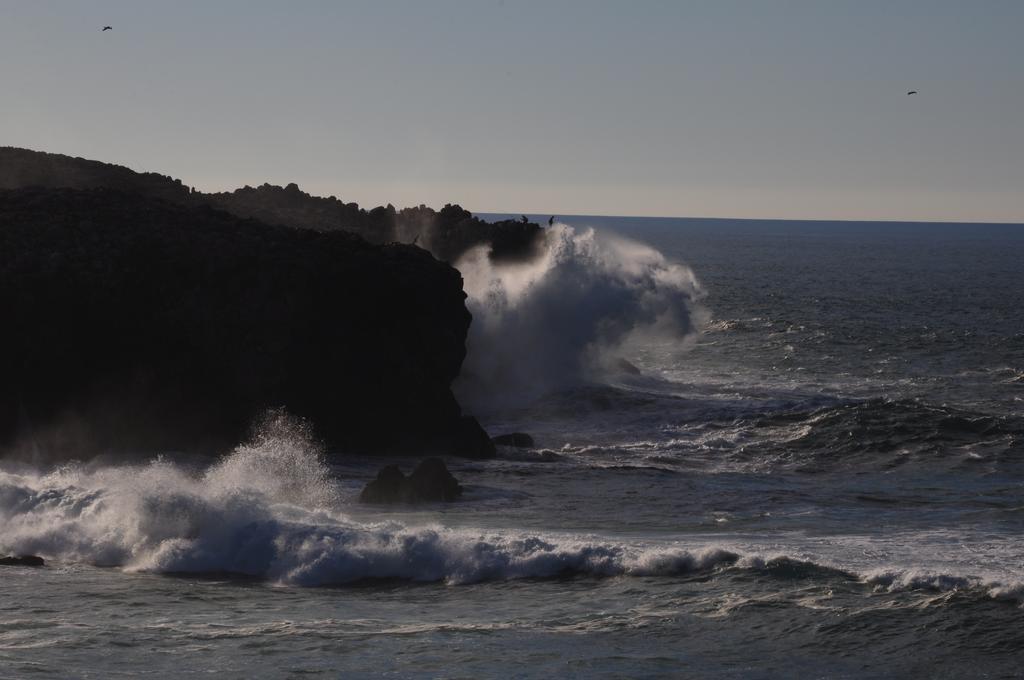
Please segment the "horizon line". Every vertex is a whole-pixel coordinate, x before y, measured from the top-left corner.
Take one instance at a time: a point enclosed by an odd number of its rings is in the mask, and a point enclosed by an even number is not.
[[[896,219],[818,218],[744,217],[660,215],[643,215],[540,212],[473,210],[456,200],[445,203],[462,206],[474,215],[505,215],[514,220],[520,215],[535,216],[552,215],[556,216],[640,219],[659,219],[770,222],[832,222],[855,223],[972,225],[1003,225],[1024,226],[1024,216],[1019,220],[986,220],[974,221],[942,219]],[[156,174],[181,183],[203,193],[228,193],[253,185],[245,184],[239,185],[235,182],[221,183],[221,188],[212,189],[208,185],[200,189],[199,185],[160,171],[136,169],[132,161],[109,161],[57,151],[50,151],[0,142],[0,149],[7,149],[59,156],[123,168],[137,174]],[[370,211],[373,201],[363,203],[341,199],[335,194],[324,195],[317,189],[304,189],[300,186],[303,191],[316,198],[332,198],[347,203],[354,203],[361,209]],[[264,185],[285,187],[265,180],[262,185],[255,185],[255,189]],[[396,206],[397,210],[419,206],[415,205]],[[419,203],[438,211],[443,206],[436,207],[423,203]]]
[[[506,219],[516,219],[522,215],[532,218],[551,214],[556,220],[560,217],[573,218],[586,218],[683,220],[769,222],[803,222],[818,223],[831,222],[854,223],[904,224],[969,225],[989,225],[1024,226],[1024,219],[1017,221],[982,220],[978,221],[938,219],[867,219],[845,218],[804,218],[754,217],[689,216],[671,215],[637,215],[615,214],[531,212],[487,211],[471,211],[474,216],[507,216]]]

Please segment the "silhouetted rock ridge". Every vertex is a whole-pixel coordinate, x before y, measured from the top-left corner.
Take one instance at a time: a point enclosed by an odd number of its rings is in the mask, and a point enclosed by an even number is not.
[[[159,195],[177,184],[147,179],[155,190],[0,189],[0,343],[0,441],[57,450],[64,444],[78,456],[85,441],[102,450],[212,450],[237,442],[265,409],[279,407],[308,420],[335,450],[386,451],[413,445],[461,455],[488,456],[494,449],[474,419],[464,417],[450,389],[465,356],[465,339],[470,321],[459,272],[418,248],[405,245],[375,245],[343,231],[323,232],[274,226]]]
[[[0,147],[0,188],[14,189],[30,187],[89,189],[104,188],[157,198],[190,206],[211,206],[240,217],[257,219],[265,223],[324,231],[348,231],[359,235],[372,243],[398,242],[418,245],[446,262],[455,262],[468,248],[486,245],[495,259],[524,258],[531,254],[538,243],[541,230],[539,224],[512,220],[491,223],[481,220],[457,205],[447,205],[438,211],[423,205],[399,210],[390,205],[366,210],[353,203],[347,203],[334,197],[316,197],[302,191],[293,183],[283,187],[267,184],[257,187],[246,186],[231,192],[203,193],[186,186],[179,180],[153,173],[137,173],[125,167],[73,157],[10,147]]]

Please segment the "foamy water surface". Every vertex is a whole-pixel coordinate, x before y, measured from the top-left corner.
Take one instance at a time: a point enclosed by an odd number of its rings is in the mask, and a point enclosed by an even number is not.
[[[214,462],[167,456],[127,464],[96,461],[44,468],[9,462],[0,467],[0,552],[44,555],[45,569],[3,568],[0,658],[10,677],[191,676],[374,675],[488,677],[525,676],[888,677],[1019,677],[1024,612],[1024,421],[1021,416],[1024,337],[1017,323],[1024,236],[1005,227],[976,226],[967,239],[959,227],[586,219],[553,231],[544,260],[503,270],[476,255],[463,265],[477,321],[462,395],[493,432],[529,431],[539,443],[533,450],[502,449],[496,461],[448,461],[467,491],[456,504],[389,509],[360,506],[354,498],[382,461],[321,451],[301,423],[273,414],[254,438]],[[648,246],[604,233],[611,226]]]

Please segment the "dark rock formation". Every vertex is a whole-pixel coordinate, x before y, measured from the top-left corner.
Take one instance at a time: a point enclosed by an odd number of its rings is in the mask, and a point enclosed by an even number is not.
[[[623,375],[637,376],[642,375],[642,373],[639,368],[624,358],[618,358],[611,367],[613,371]]]
[[[359,500],[363,503],[393,503],[404,502],[404,494],[408,485],[408,480],[397,465],[389,465],[382,468],[375,479],[368,483],[360,494]]]
[[[494,259],[528,258],[539,244],[541,229],[539,224],[512,220],[488,223],[456,205],[447,205],[439,211],[423,206],[396,210],[392,205],[366,210],[353,203],[346,203],[334,197],[316,197],[302,191],[295,183],[282,187],[266,184],[256,188],[247,186],[234,191],[205,194],[183,185],[181,181],[153,173],[137,173],[125,167],[61,155],[0,146],[0,188],[14,189],[32,187],[89,189],[108,188],[192,206],[210,206],[244,218],[253,218],[266,223],[322,231],[346,231],[358,234],[372,243],[398,242],[418,245],[446,262],[454,262],[469,248],[480,245],[488,246]]]
[[[482,459],[494,457],[495,453],[495,446],[476,418],[464,415],[454,427],[452,437],[446,448],[451,451],[455,451],[462,457]]]
[[[492,439],[493,443],[497,445],[510,446],[520,448],[533,448],[535,444],[533,439],[529,434],[516,432],[497,436]]]
[[[432,457],[424,460],[416,467],[408,478],[411,498],[416,501],[452,501],[462,495],[462,487],[456,479],[449,471],[442,459]]]
[[[10,556],[0,558],[0,566],[13,566],[36,567],[41,567],[45,566],[45,562],[43,558],[32,555],[24,555],[22,556]]]
[[[237,442],[265,409],[279,407],[309,421],[334,450],[393,452],[413,443],[446,453],[485,456],[494,450],[477,421],[463,417],[450,389],[463,361],[469,322],[459,273],[420,249],[405,245],[377,246],[345,232],[321,232],[270,226],[215,210],[109,190],[27,189],[0,192],[0,320],[0,443],[22,442],[51,452],[65,442],[76,456],[85,440],[102,450],[215,450]]]
[[[230,193],[193,194],[193,198],[237,215],[299,228],[310,228],[323,231],[342,230],[358,234],[375,243],[397,242],[415,244],[428,250],[441,260],[453,262],[469,248],[479,245],[489,245],[491,258],[501,260],[523,259],[532,255],[539,244],[540,227],[536,224],[509,220],[492,223],[481,220],[459,206],[448,204],[438,212],[424,205],[397,210],[391,205],[364,211],[354,203],[345,203],[333,197],[325,198],[311,196],[292,184],[284,188],[266,184],[257,188],[246,187]]]
[[[17,189],[31,187],[86,189],[111,189],[133,194],[182,203],[188,201],[192,191],[179,180],[154,173],[139,173],[125,167],[92,160],[11,147],[0,147],[0,189]]]
[[[385,466],[379,473],[376,479],[367,484],[361,493],[359,499],[361,503],[387,504],[453,501],[461,495],[462,487],[439,458],[427,458],[416,467],[410,476],[406,477],[396,465]]]

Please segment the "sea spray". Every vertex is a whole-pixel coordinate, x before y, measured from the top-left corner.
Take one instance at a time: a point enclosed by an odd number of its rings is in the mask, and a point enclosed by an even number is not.
[[[0,518],[4,523],[0,549],[11,552],[40,554],[57,563],[74,562],[159,573],[233,573],[285,584],[312,586],[350,583],[370,579],[391,579],[452,584],[579,574],[597,576],[668,576],[710,569],[735,562],[736,554],[717,548],[688,551],[683,549],[622,544],[569,535],[536,535],[515,531],[485,532],[429,526],[410,527],[397,522],[356,522],[337,509],[292,499],[287,487],[258,477],[274,467],[262,466],[253,449],[240,450],[198,477],[162,459],[143,466],[108,467],[92,471],[70,466],[41,477],[0,472]],[[227,470],[245,470],[247,462],[256,464],[240,475],[228,475]],[[273,449],[266,441],[262,451]]]
[[[448,528],[435,525],[413,526],[396,521],[357,521],[343,512],[344,502],[316,448],[291,420],[277,418],[253,440],[202,472],[161,458],[144,465],[101,466],[67,465],[46,474],[0,471],[0,554],[39,554],[52,564],[78,563],[152,573],[201,574],[236,574],[287,585],[322,586],[381,579],[458,584],[516,579],[575,576],[602,577],[675,577],[723,572],[749,572],[772,580],[813,579],[836,580],[884,590],[975,591],[997,599],[1019,602],[1024,591],[1018,581],[922,571],[916,568],[883,566],[859,574],[828,562],[749,552],[749,548],[698,541],[686,546],[674,541],[627,541],[587,535],[507,529]]]
[[[78,563],[152,573],[237,574],[282,584],[301,586],[336,585],[378,579],[456,584],[529,578],[547,578],[573,575],[595,577],[677,577],[695,574],[747,572],[774,580],[808,579],[844,582],[887,591],[969,591],[1000,600],[1020,603],[1024,587],[1015,579],[883,563],[851,569],[828,559],[761,554],[762,549],[698,540],[685,544],[676,541],[628,540],[571,533],[410,525],[401,522],[356,520],[345,512],[346,498],[306,426],[280,412],[269,415],[250,440],[210,466],[198,468],[164,458],[136,465],[70,464],[45,472],[0,466],[0,554],[37,554],[52,564]]]
[[[276,409],[269,412],[255,428],[250,440],[236,448],[232,454],[223,458],[203,475],[204,482],[224,495],[233,491],[242,490],[257,492],[274,502],[321,508],[331,507],[338,502],[338,491],[329,468],[325,463],[323,446],[315,437],[312,426],[308,422],[291,416],[283,410]]]
[[[0,471],[0,551],[40,554],[63,561],[159,571],[230,571],[256,575],[264,573],[274,554],[273,535],[278,522],[293,506],[302,514],[317,513],[336,504],[337,492],[321,453],[305,425],[281,413],[272,413],[258,428],[251,440],[203,471],[160,457],[148,463],[132,465],[68,464],[48,472]]]
[[[57,563],[82,563],[158,573],[234,573],[287,584],[316,586],[374,579],[394,579],[456,583],[576,574],[601,576],[675,574],[711,568],[734,561],[736,555],[724,550],[651,549],[569,535],[538,536],[523,532],[488,532],[432,526],[410,527],[397,522],[358,522],[341,513],[336,493],[317,451],[288,420],[278,420],[274,431],[263,431],[253,443],[242,446],[200,474],[161,458],[147,464],[92,468],[70,464],[47,474],[16,474],[0,470],[0,551],[40,554]]]
[[[106,466],[70,464],[46,473],[15,473],[0,469],[0,552],[39,554],[56,563],[81,563],[157,573],[232,573],[288,584],[315,586],[378,579],[457,583],[579,574],[598,576],[680,574],[731,563],[737,556],[727,551],[635,546],[570,535],[537,535],[516,531],[481,531],[430,526],[407,526],[397,522],[360,522],[347,516],[329,470],[304,426],[278,413],[265,422],[254,438],[205,470],[198,471],[161,457],[143,465]]]
[[[533,259],[522,262],[494,262],[484,246],[470,250],[455,264],[464,277],[469,306],[474,318],[468,341],[468,355],[457,388],[461,398],[477,407],[497,402],[507,403],[598,376],[638,347],[654,342],[685,350],[707,316],[700,303],[703,292],[693,272],[684,265],[670,261],[653,248],[609,233],[557,224],[545,231],[542,247]]]
[[[282,413],[273,413],[260,426],[252,439],[206,469],[198,470],[165,458],[134,465],[68,464],[47,473],[0,470],[0,553],[39,554],[56,564],[79,563],[155,573],[232,573],[284,584],[308,586],[343,584],[375,578],[456,584],[484,581],[571,575],[610,576],[672,576],[726,567],[737,561],[737,553],[715,546],[694,548],[611,541],[570,534],[534,534],[515,530],[489,531],[354,520],[343,512],[344,500],[307,427]]]

